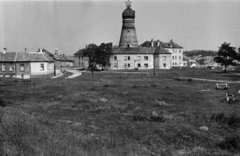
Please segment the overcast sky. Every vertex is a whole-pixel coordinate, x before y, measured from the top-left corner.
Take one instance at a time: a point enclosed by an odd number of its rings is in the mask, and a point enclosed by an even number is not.
[[[64,53],[70,55],[74,54],[80,48],[84,48],[86,44],[92,43],[99,44],[103,42],[111,42],[115,45],[119,43],[122,24],[122,13],[126,6],[124,0],[108,0],[102,1],[98,0],[86,1],[81,0],[69,1],[62,1],[58,0],[52,1],[21,1],[0,1],[0,52],[3,47],[7,47],[8,51],[24,51],[24,47],[31,51],[35,51],[39,48],[44,48],[53,53],[56,47],[60,53]],[[184,47],[184,50],[193,50],[197,49],[210,50],[218,50],[218,47],[225,41],[236,47],[240,47],[240,0],[234,0],[230,1],[224,0],[151,0],[132,0],[132,8],[135,12],[136,16],[135,20],[135,24],[138,42],[140,44],[147,40],[156,39],[166,42],[171,39],[175,42]]]

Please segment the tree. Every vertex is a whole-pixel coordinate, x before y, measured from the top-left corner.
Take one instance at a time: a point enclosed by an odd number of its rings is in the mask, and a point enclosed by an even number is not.
[[[110,57],[112,53],[112,43],[102,43],[97,49],[95,55],[96,53],[95,57],[96,55],[97,64],[98,64],[105,68],[105,71],[108,66],[109,66],[110,62]]]
[[[201,57],[197,59],[196,62],[202,67],[204,64],[205,66],[205,60],[207,60],[203,57]]]
[[[97,69],[97,65],[99,65],[103,67],[105,67],[105,71],[107,66],[109,66],[110,58],[110,57],[112,53],[112,43],[103,43],[99,46],[98,46],[95,44],[91,44],[87,45],[85,49],[84,48],[83,56],[84,56],[88,57],[89,65],[88,69],[89,68],[91,71],[93,76],[94,71]]]
[[[93,76],[94,69],[95,71],[97,67],[96,51],[98,47],[97,45],[92,43],[92,44],[87,45],[83,52],[83,56],[84,56],[88,57],[88,61],[89,65],[88,67],[91,71]]]
[[[236,60],[239,60],[239,56],[235,50],[237,48],[230,46],[230,43],[228,43],[224,42],[221,46],[220,48],[219,46],[218,56],[214,58],[214,61],[221,64],[223,67],[224,65],[224,72],[226,72],[227,67],[230,65],[234,66],[237,65]]]

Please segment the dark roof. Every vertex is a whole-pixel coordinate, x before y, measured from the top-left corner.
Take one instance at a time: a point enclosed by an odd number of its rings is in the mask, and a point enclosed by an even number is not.
[[[75,53],[73,54],[75,55],[83,55],[84,49],[80,49]]]
[[[0,52],[0,61],[3,62],[14,61],[15,60],[16,52],[6,52],[5,54],[2,52]]]
[[[112,53],[115,54],[153,54],[155,50],[155,48],[139,47],[130,47],[128,48],[117,48],[113,49]]]
[[[0,52],[0,62],[52,62],[54,61],[50,56],[45,53],[39,52],[6,52],[5,54],[2,52]]]
[[[54,54],[53,54],[45,49],[43,49],[41,50],[50,56],[50,57],[54,58]]]
[[[170,52],[162,48],[158,48],[160,47],[156,48],[155,49],[155,54],[172,54]]]
[[[132,47],[128,48],[117,48],[113,49],[113,54],[172,54],[166,50],[161,48],[157,48],[153,47],[154,48],[149,47],[151,48],[147,47]]]
[[[184,47],[182,47],[176,43],[174,42],[172,41],[174,40],[170,40],[170,42],[163,42],[159,41],[160,42],[160,46],[163,48],[178,48],[182,49]],[[151,41],[146,41],[139,46],[143,47],[151,47]],[[156,47],[157,47],[158,43],[158,41],[154,41],[153,42],[153,46]]]

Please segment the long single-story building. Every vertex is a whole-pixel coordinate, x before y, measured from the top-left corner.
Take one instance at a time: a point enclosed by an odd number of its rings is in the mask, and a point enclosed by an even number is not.
[[[0,77],[11,77],[27,79],[30,78],[46,77],[50,77],[54,76],[54,61],[50,56],[43,52],[42,51],[38,52],[7,52],[5,48],[4,47],[4,51],[0,53]]]

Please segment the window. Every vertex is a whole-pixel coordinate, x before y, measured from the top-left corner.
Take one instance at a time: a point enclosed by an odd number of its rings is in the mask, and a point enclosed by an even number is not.
[[[82,67],[84,65],[83,61],[82,63]]]
[[[114,63],[114,68],[117,68],[117,63]]]
[[[25,71],[24,64],[20,64],[20,71],[23,72]]]
[[[2,64],[2,71],[6,71],[6,65],[4,64]]]
[[[128,60],[127,59],[127,56],[124,56],[124,61]]]
[[[177,65],[177,62],[175,62],[175,65]]]
[[[172,59],[174,59],[174,56],[172,56]]]
[[[79,55],[79,59],[80,61],[80,57]]]
[[[114,60],[116,61],[117,60],[117,56],[114,56]]]
[[[9,71],[12,72],[14,71],[14,65],[12,64],[10,64]]]
[[[82,57],[82,61],[84,59],[83,55]]]
[[[166,61],[166,56],[163,56],[163,61]]]
[[[130,64],[128,62],[128,68],[130,68]]]
[[[40,71],[44,71],[44,64],[40,64]]]
[[[124,67],[127,68],[127,64],[125,63],[124,62]]]
[[[181,50],[179,50],[179,53],[181,53]]]
[[[128,60],[130,60],[130,56],[128,56]]]
[[[148,60],[148,56],[144,56],[144,60]]]
[[[148,64],[146,62],[144,65],[145,68],[148,68]]]
[[[175,59],[177,59],[177,56],[175,56]]]
[[[138,56],[137,59],[139,62],[141,60],[141,56]]]
[[[141,65],[142,64],[138,63],[138,67],[141,67]]]
[[[163,63],[163,67],[165,68],[166,67],[166,63]]]
[[[181,59],[181,56],[179,56],[179,59]]]
[[[174,61],[172,64],[174,65]]]

